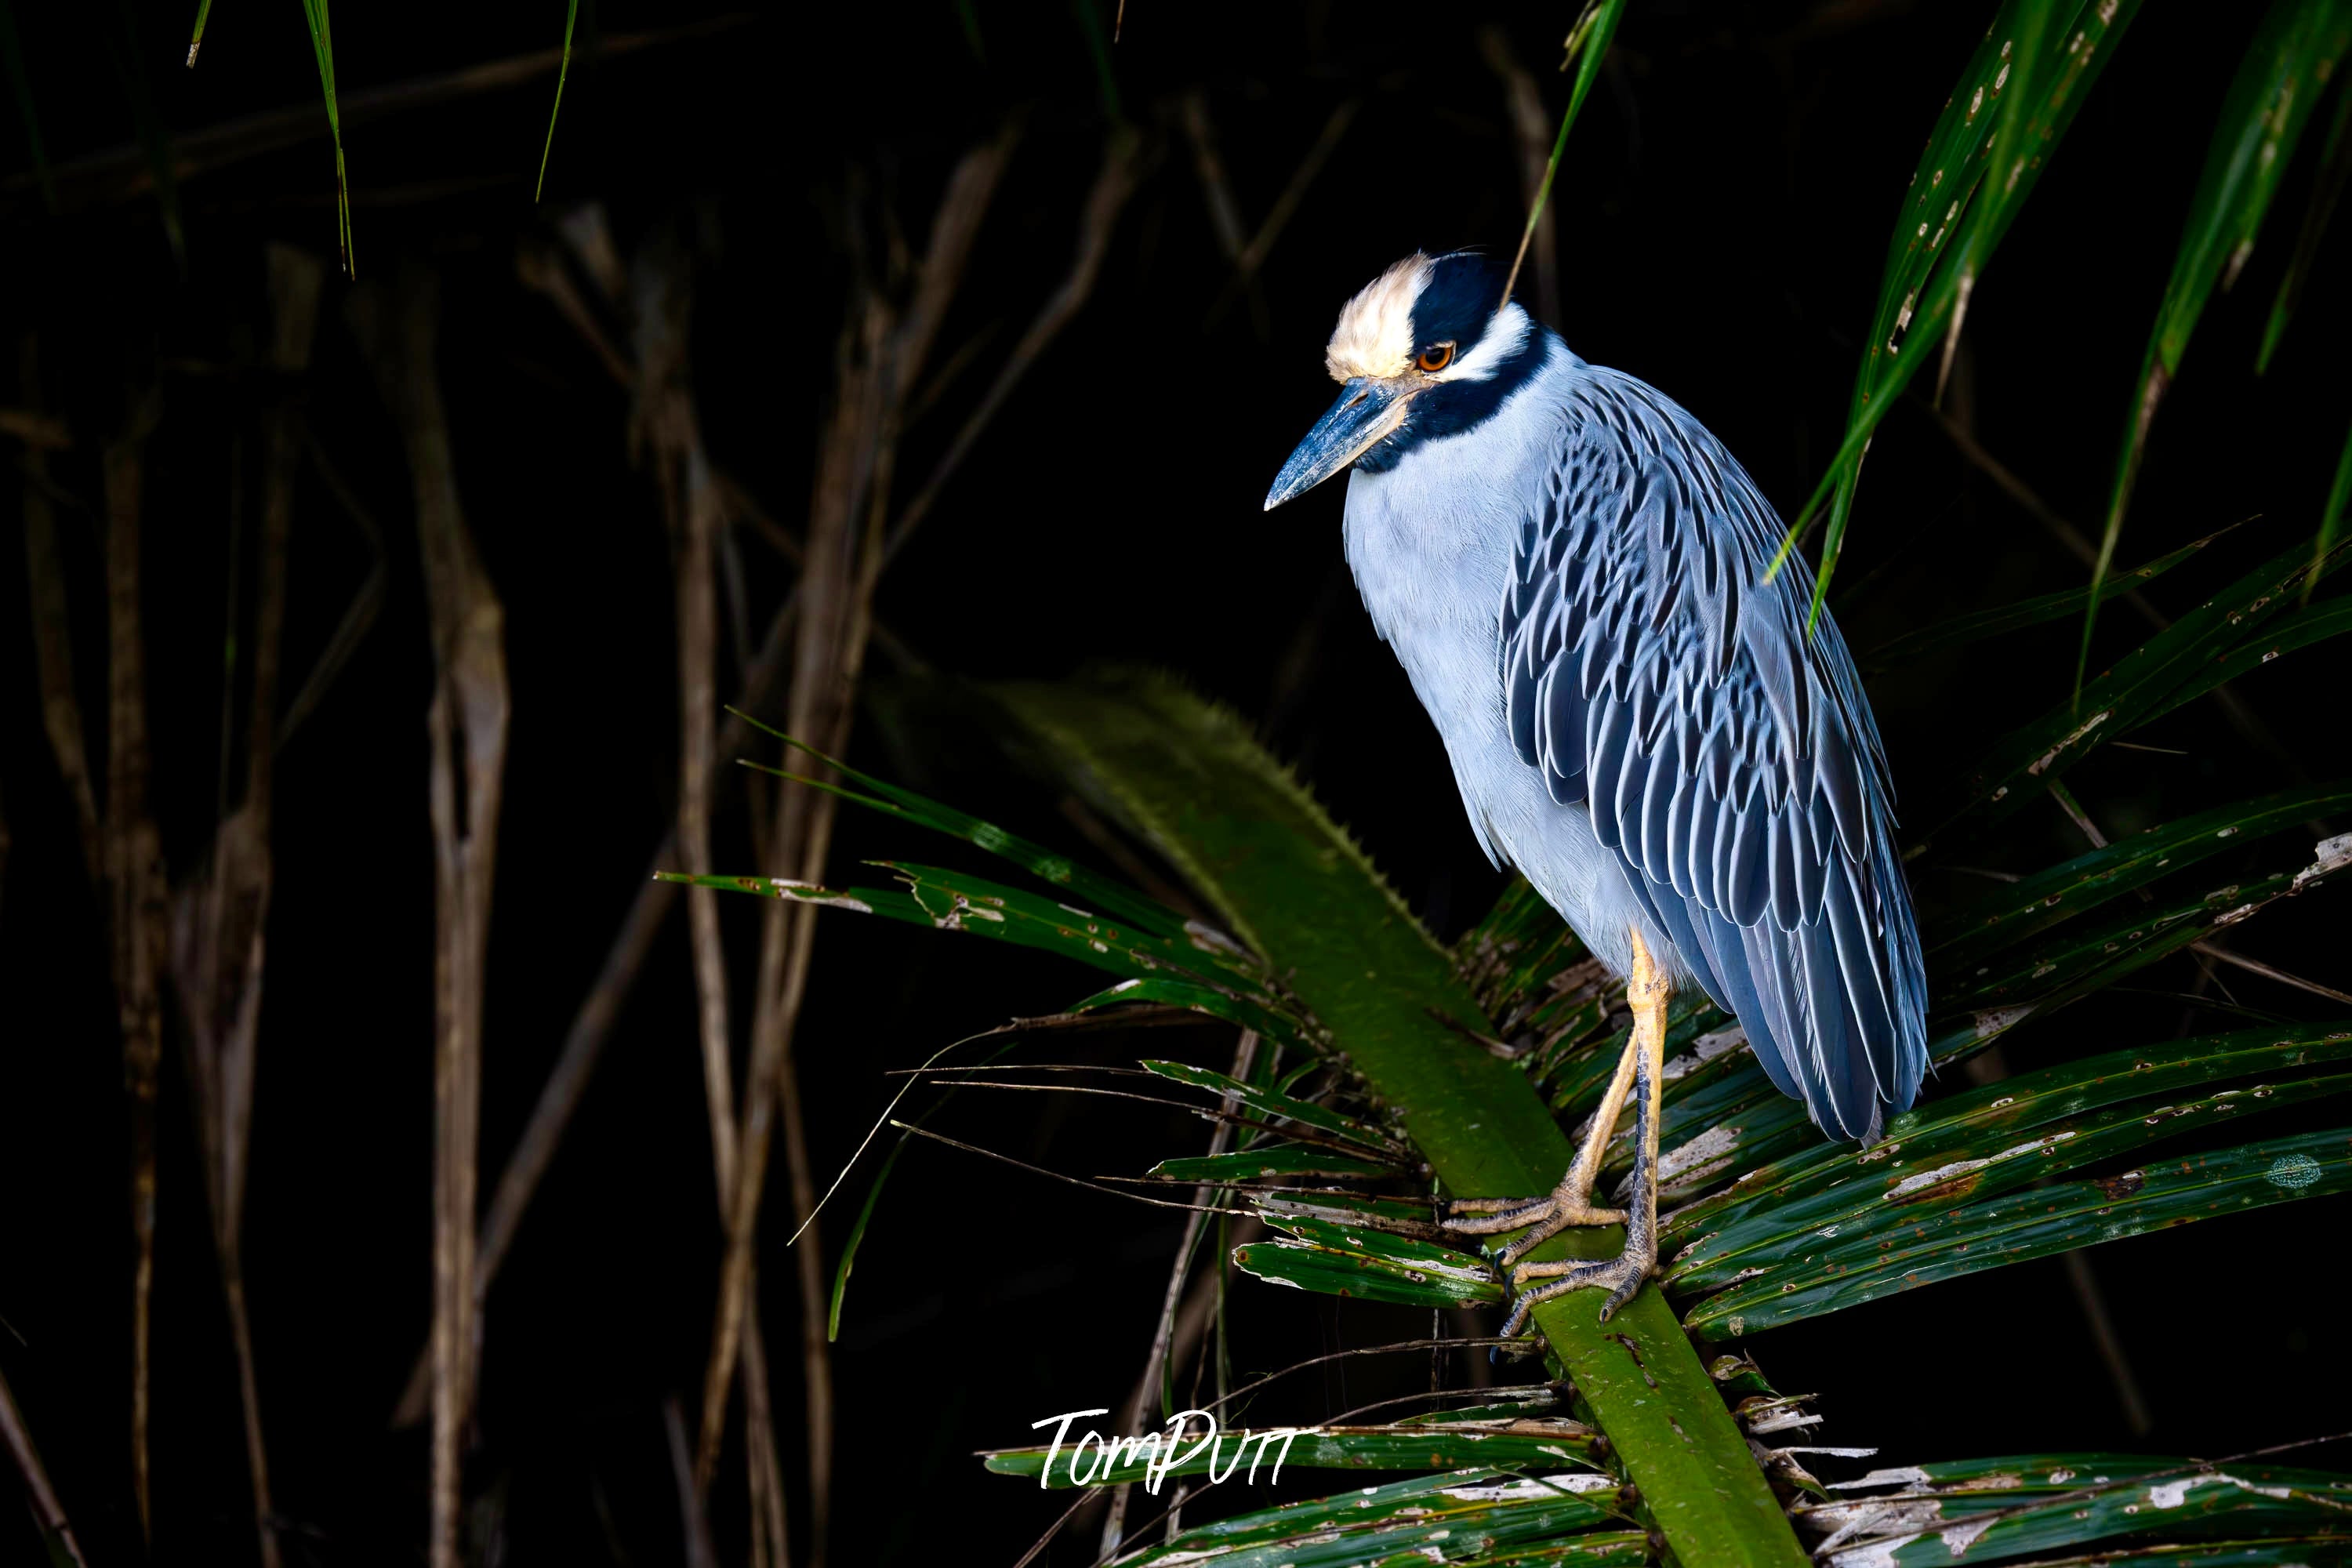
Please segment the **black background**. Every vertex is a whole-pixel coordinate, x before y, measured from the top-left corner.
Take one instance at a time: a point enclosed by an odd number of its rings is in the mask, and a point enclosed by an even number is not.
[[[362,277],[416,259],[441,270],[441,357],[467,517],[506,608],[515,712],[488,978],[484,1186],[515,1137],[672,808],[676,712],[666,537],[624,440],[626,398],[541,297],[518,284],[517,238],[576,202],[605,202],[624,248],[677,221],[704,244],[695,385],[715,460],[796,527],[810,482],[846,277],[844,192],[860,184],[919,247],[953,159],[1018,109],[1026,131],[943,337],[942,352],[991,333],[974,366],[915,431],[902,473],[924,472],[1066,265],[1108,125],[1085,29],[1066,5],[979,5],[977,51],[950,5],[784,9],[603,59],[583,48],[564,99],[543,205],[530,200],[551,80],[426,102],[346,135]],[[1268,517],[1259,500],[1328,395],[1319,349],[1339,304],[1413,247],[1509,248],[1522,219],[1518,154],[1474,10],[1135,3],[1112,58],[1118,106],[1160,149],[1072,329],[1047,352],[892,570],[878,613],[941,671],[1053,675],[1094,658],[1178,670],[1257,721],[1441,935],[1470,923],[1501,887],[1465,826],[1434,736],[1370,632],[1338,555],[1338,486]],[[432,874],[425,814],[424,607],[394,429],[329,291],[307,396],[310,425],[386,529],[394,579],[386,613],[278,771],[278,885],[270,934],[246,1255],[279,1509],[292,1562],[408,1562],[421,1557],[425,1442],[388,1415],[429,1313]],[[1914,159],[1990,8],[1978,4],[1635,4],[1560,169],[1556,201],[1563,304],[1557,324],[1586,358],[1641,375],[1715,428],[1786,511],[1805,496],[1836,443],[1888,236]],[[1880,1447],[1885,1463],[2029,1448],[2226,1453],[2340,1425],[2347,1399],[2335,1199],[2100,1248],[2091,1259],[2157,1421],[2128,1431],[2059,1263],[1988,1274],[1775,1332],[1748,1348],[1791,1392],[1820,1392],[1815,1441]],[[1174,1217],[918,1147],[902,1160],[850,1290],[835,1365],[842,1396],[835,1561],[1012,1561],[1058,1507],[975,1463],[1070,1408],[1120,1405],[1141,1366]],[[602,1561],[610,1540],[646,1563],[677,1552],[659,1407],[699,1387],[721,1240],[712,1205],[683,923],[672,922],[490,1298],[471,1488],[500,1501],[511,1562]],[[29,637],[0,636],[0,776],[13,846],[0,894],[0,1355],[95,1561],[138,1554],[128,1468],[126,1118],[100,910],[38,723]],[[2229,71],[2258,10],[2148,5],[1976,294],[1951,407],[2057,512],[2095,529],[2134,375]],[[6,191],[5,326],[39,333],[47,395],[83,438],[55,465],[58,483],[95,502],[97,448],[139,366],[228,363],[265,320],[260,247],[275,238],[331,252],[331,160],[324,139],[187,175],[184,249],[166,246],[153,202]],[[2347,318],[2337,238],[2269,374],[2250,373],[2319,140],[2291,170],[2262,246],[2232,293],[2217,298],[2160,417],[2119,559],[2137,562],[2255,512],[2244,529],[2149,595],[2174,614],[2315,524],[2347,421]],[[175,877],[192,870],[212,827],[232,439],[253,429],[251,396],[195,370],[166,371],[165,416],[149,451],[145,595],[162,824]],[[829,1176],[881,1109],[884,1073],[1008,1015],[1050,1011],[1094,984],[1052,962],[843,916],[820,934],[818,981],[798,1045],[818,1165]],[[2083,580],[2082,568],[1914,408],[1887,420],[1836,588],[1848,638],[1862,649],[1948,615]],[[158,1555],[240,1561],[252,1552],[233,1363],[213,1267],[176,1037],[167,1047],[155,1341]],[[136,59],[175,132],[313,96],[315,68],[294,6],[221,6],[199,69],[178,64],[186,16],[138,6],[128,41],[104,7],[16,8],[53,160],[102,153],[131,137],[118,60]],[[1935,800],[1944,773],[2061,698],[2071,677],[2074,622],[1899,669],[1872,689],[1907,807]],[[2291,765],[2246,745],[2205,703],[2138,737],[2187,754],[2105,752],[2074,776],[2110,834],[2285,786]],[[562,8],[352,7],[336,17],[339,88],[374,87],[549,47]],[[1210,322],[1228,271],[1169,105],[1205,92],[1245,220],[1254,226],[1343,100],[1362,110],[1271,251],[1260,316],[1239,300]],[[954,1110],[944,1130],[1079,1175],[1197,1150],[1200,1123],[1144,1111],[1024,1103]],[[922,722],[864,725],[853,753],[868,766],[1076,848],[1076,832],[989,750]],[[2311,778],[2347,772],[2342,655],[2325,644],[2242,684],[2246,699]],[[1427,1331],[1421,1315],[1236,1284],[1239,1363]],[[366,552],[312,474],[298,494],[289,668],[299,677],[364,569]],[[2011,1066],[2231,1026],[2168,996],[2125,996],[2026,1026]],[[2281,905],[2238,945],[2343,988],[2340,891]],[[85,713],[103,712],[103,600],[88,514],[63,513]],[[763,1277],[788,1475],[799,1462],[790,1269],[772,1191]],[[1302,1421],[1412,1386],[1426,1364],[1301,1377],[1264,1419]],[[1552,74],[1570,7],[1517,7],[1501,16],[1556,115],[1568,79]],[[2030,870],[2083,847],[2054,806],[1984,854]],[[943,852],[903,827],[850,816],[835,847],[845,870],[861,855]],[[680,26],[692,8],[583,7],[583,41]],[[2321,1017],[2328,1005],[2234,973],[2242,1002]],[[1166,1031],[1149,1049],[1223,1065],[1222,1030]],[[755,907],[725,910],[745,1015]],[[0,549],[0,626],[21,626],[21,553]],[[723,1551],[740,1534],[736,1457],[715,1504]],[[772,604],[788,576],[750,543],[755,598]],[[721,819],[719,860],[751,868],[740,812]],[[1142,1044],[1097,1036],[1055,1048],[1130,1061]],[[2183,993],[2187,959],[2147,972],[2143,991]],[[2112,605],[2103,656],[2144,628]],[[1928,906],[1975,886],[1930,866]],[[2246,866],[2275,869],[2300,846],[2248,846]],[[37,1552],[29,1531],[0,1527],[0,1557]]]

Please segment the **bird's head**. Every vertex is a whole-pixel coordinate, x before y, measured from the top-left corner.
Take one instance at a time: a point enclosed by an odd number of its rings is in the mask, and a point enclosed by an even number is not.
[[[1265,500],[1269,511],[1352,465],[1376,470],[1386,467],[1419,440],[1467,429],[1485,418],[1542,355],[1541,334],[1521,307],[1502,301],[1507,274],[1485,255],[1465,251],[1433,258],[1418,252],[1389,268],[1345,305],[1327,349],[1326,366],[1343,392],[1285,463]]]

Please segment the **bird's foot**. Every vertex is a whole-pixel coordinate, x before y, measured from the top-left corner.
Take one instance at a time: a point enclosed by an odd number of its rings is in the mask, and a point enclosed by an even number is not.
[[[1647,1237],[1630,1236],[1626,1247],[1615,1258],[1521,1263],[1510,1272],[1510,1283],[1515,1298],[1512,1310],[1500,1332],[1503,1338],[1516,1337],[1525,1329],[1533,1307],[1580,1289],[1601,1288],[1610,1291],[1598,1315],[1604,1323],[1640,1289],[1654,1269],[1655,1247]]]
[[[1588,1187],[1576,1183],[1572,1175],[1552,1193],[1539,1197],[1503,1199],[1488,1198],[1454,1200],[1448,1217],[1442,1222],[1446,1228],[1466,1235],[1490,1235],[1528,1227],[1526,1232],[1495,1258],[1497,1269],[1508,1269],[1535,1247],[1570,1227],[1623,1224],[1628,1216],[1624,1211],[1593,1206]]]

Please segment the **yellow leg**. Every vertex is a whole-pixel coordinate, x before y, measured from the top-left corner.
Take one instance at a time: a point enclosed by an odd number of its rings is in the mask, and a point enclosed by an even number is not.
[[[1496,1257],[1496,1267],[1507,1269],[1543,1241],[1570,1226],[1622,1224],[1628,1216],[1624,1211],[1593,1207],[1590,1196],[1637,1071],[1639,1032],[1629,1037],[1600,1107],[1591,1119],[1578,1153],[1559,1185],[1549,1195],[1530,1199],[1463,1199],[1451,1204],[1452,1215],[1444,1223],[1447,1228],[1468,1235],[1491,1235],[1528,1226],[1527,1232]]]
[[[1627,992],[1633,1025],[1625,1052],[1574,1163],[1558,1190],[1548,1198],[1514,1204],[1476,1199],[1455,1205],[1465,1210],[1493,1207],[1486,1218],[1446,1222],[1453,1228],[1481,1235],[1530,1224],[1533,1227],[1497,1258],[1498,1267],[1509,1269],[1516,1302],[1503,1332],[1518,1333],[1534,1306],[1577,1289],[1603,1287],[1611,1292],[1599,1315],[1604,1321],[1642,1287],[1654,1265],[1656,1254],[1656,1176],[1668,981],[1636,929],[1632,934],[1633,961]],[[1637,1131],[1632,1215],[1591,1208],[1589,1193],[1629,1089],[1634,1100]],[[1520,1262],[1528,1250],[1571,1224],[1612,1223],[1627,1220],[1626,1244],[1617,1258],[1596,1261]]]

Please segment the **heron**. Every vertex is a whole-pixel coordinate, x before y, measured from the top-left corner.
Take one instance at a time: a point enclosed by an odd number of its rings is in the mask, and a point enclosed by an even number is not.
[[[1415,254],[1389,268],[1343,306],[1325,356],[1341,393],[1284,465],[1265,502],[1269,511],[1348,469],[1343,548],[1365,606],[1441,736],[1474,836],[1492,862],[1516,868],[1625,987],[1633,1025],[1610,1083],[1558,1188],[1538,1197],[1456,1197],[1445,1223],[1467,1236],[1523,1232],[1496,1256],[1515,1297],[1506,1335],[1520,1332],[1534,1305],[1579,1289],[1606,1289],[1602,1321],[1633,1296],[1656,1266],[1658,1152],[1666,1009],[1675,989],[1695,986],[1738,1022],[1758,1063],[1831,1136],[1868,1142],[1915,1100],[1926,1065],[1924,972],[1914,911],[1894,837],[1893,784],[1872,711],[1832,616],[1808,625],[1813,577],[1796,551],[1774,570],[1785,531],[1754,480],[1696,418],[1636,376],[1587,363],[1507,296],[1508,278],[1483,253]],[[1627,1210],[1597,1205],[1592,1187],[1629,1096],[1634,1103],[1633,1170]],[[1531,1262],[1527,1254],[1570,1226],[1621,1225],[1626,1240],[1615,1258]]]

